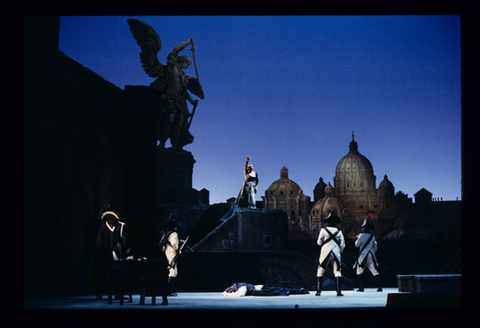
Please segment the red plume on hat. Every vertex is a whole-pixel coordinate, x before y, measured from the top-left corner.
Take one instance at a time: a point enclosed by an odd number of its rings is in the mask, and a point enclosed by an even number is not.
[[[370,212],[368,212],[361,227],[362,228],[366,230],[371,230],[375,227],[374,226],[371,222],[371,220],[373,216]]]

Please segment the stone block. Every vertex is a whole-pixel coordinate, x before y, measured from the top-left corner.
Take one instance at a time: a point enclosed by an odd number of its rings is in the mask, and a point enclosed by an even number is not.
[[[398,287],[399,292],[421,293],[442,292],[455,292],[460,290],[461,286],[461,274],[409,274],[405,275],[397,275]]]
[[[458,292],[461,288],[461,274],[433,274],[429,275],[416,275],[415,278],[416,287],[415,289],[417,293],[451,292]]]
[[[415,275],[397,275],[398,287],[399,292],[415,292],[416,290],[416,286]]]

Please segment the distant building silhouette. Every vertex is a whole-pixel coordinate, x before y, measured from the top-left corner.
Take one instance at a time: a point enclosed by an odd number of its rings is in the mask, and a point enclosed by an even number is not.
[[[342,227],[344,235],[352,239],[361,231],[360,227],[367,212],[373,213],[372,222],[375,228],[372,232],[379,240],[384,237],[389,238],[395,238],[400,230],[416,238],[431,238],[445,235],[449,219],[460,222],[460,201],[440,202],[432,202],[432,194],[423,188],[415,194],[415,203],[402,191],[395,192],[395,187],[385,174],[377,189],[373,167],[369,159],[358,151],[358,144],[352,134],[352,140],[349,145],[349,152],[339,160],[335,170],[334,185],[320,178],[314,190],[314,201],[310,202],[310,197],[303,194],[301,187],[295,182],[289,179],[287,168],[283,167],[280,172],[280,179],[273,182],[265,192],[264,200],[265,208],[283,209],[287,214],[289,219],[289,226],[292,236],[314,238],[322,226],[321,219],[327,217],[330,211],[335,211],[342,219]],[[459,222],[457,228],[459,233]]]
[[[280,178],[271,184],[263,197],[264,207],[268,209],[281,209],[287,212],[289,229],[292,230],[301,231],[305,230],[304,225],[308,223],[307,218],[310,207],[310,197],[303,194],[303,191],[297,183],[289,179],[288,174],[288,170],[284,165],[280,171]]]

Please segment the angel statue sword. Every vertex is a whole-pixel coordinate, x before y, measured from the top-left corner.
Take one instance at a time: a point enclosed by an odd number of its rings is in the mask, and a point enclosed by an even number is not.
[[[192,56],[196,74],[196,77],[199,84],[199,77],[196,60],[195,53],[196,48],[194,46],[193,40],[191,46],[190,50],[192,51]],[[192,112],[188,122],[188,128],[186,129],[189,129],[198,104],[198,102],[196,102],[193,107],[192,110]]]
[[[195,49],[194,45],[192,41],[191,47],[192,48],[188,49],[192,51],[192,56],[194,64],[197,79],[199,82],[199,76],[197,66],[195,54],[196,47]]]

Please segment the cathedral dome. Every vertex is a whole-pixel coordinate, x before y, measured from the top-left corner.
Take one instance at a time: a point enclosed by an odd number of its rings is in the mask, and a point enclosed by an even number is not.
[[[303,191],[297,183],[293,181],[288,178],[288,170],[284,165],[280,171],[280,178],[272,183],[268,188],[267,193],[272,196],[294,196],[303,194]]]
[[[334,190],[333,186],[329,182],[325,189],[325,197],[316,202],[312,208],[310,213],[310,217],[318,219],[326,218],[331,211],[335,211],[335,212],[340,214],[343,207],[338,200],[334,195]]]
[[[339,193],[352,192],[360,190],[369,191],[375,191],[375,178],[371,162],[364,156],[358,152],[358,144],[354,139],[354,135],[352,135],[352,140],[349,146],[350,150],[348,154],[343,157],[338,163],[336,169],[336,175],[334,180],[336,189]]]
[[[393,197],[394,193],[394,189],[395,190],[392,182],[388,180],[388,179],[387,175],[385,175],[383,180],[380,183],[378,189],[379,196],[383,198]]]
[[[388,178],[386,174],[384,177],[384,180],[381,181],[378,188],[379,190],[388,191],[392,193],[394,193],[394,187],[392,182],[388,180]]]
[[[352,136],[352,141],[350,144],[350,149],[349,153],[342,158],[338,163],[336,169],[336,175],[351,175],[360,173],[364,173],[373,175],[373,167],[370,161],[364,156],[358,152],[358,145]]]

